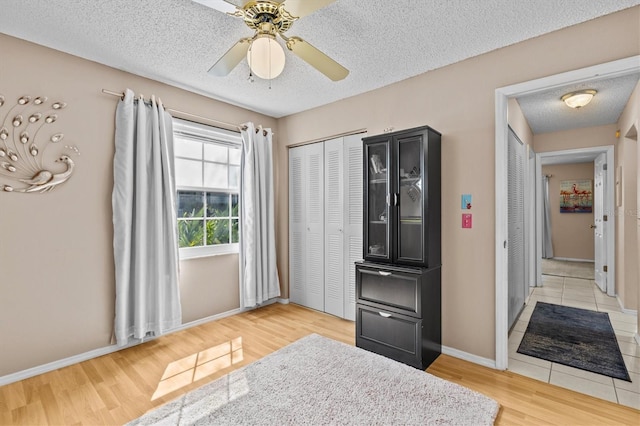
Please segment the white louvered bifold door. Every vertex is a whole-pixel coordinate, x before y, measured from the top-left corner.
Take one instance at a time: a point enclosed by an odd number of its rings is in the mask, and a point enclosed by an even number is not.
[[[526,281],[525,276],[525,230],[524,211],[525,153],[524,146],[511,129],[509,129],[508,148],[508,282],[508,320],[510,329],[524,306]]]
[[[320,311],[324,311],[324,205],[324,150],[322,142],[305,146],[306,151],[304,168],[305,174],[306,226],[307,226],[305,250],[306,289],[305,298],[303,305]]]
[[[324,142],[325,201],[324,205],[325,217],[325,279],[324,308],[325,312],[341,317],[344,317],[344,269],[345,265],[344,246],[344,209],[343,204],[344,196],[343,137]]]
[[[290,299],[292,303],[304,304],[306,287],[305,251],[306,241],[305,237],[306,233],[305,192],[304,164],[305,156],[305,147],[297,147],[289,150],[289,283]]]
[[[351,320],[355,320],[355,262],[362,259],[363,169],[363,148],[360,134],[289,149],[289,242],[290,298],[292,302]]]
[[[355,262],[363,259],[363,144],[361,139],[366,134],[359,134],[344,137],[344,192],[344,257],[346,263],[344,269],[344,318],[355,322],[356,306],[356,285]]]

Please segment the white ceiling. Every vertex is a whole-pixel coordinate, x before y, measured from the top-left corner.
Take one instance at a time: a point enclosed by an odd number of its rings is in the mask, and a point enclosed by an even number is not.
[[[541,157],[540,162],[541,166],[552,165],[568,164],[583,163],[592,163],[596,159],[598,155],[606,150],[597,151],[589,150],[579,150],[580,152],[573,151],[569,153],[565,153],[556,155],[546,155]]]
[[[375,89],[458,61],[639,4],[640,0],[494,0],[488,1],[466,0],[340,0],[295,22],[287,34],[301,37],[350,70],[350,75],[344,80],[334,83],[287,50],[284,74],[270,82],[262,80],[249,81],[246,61],[242,61],[227,77],[213,77],[206,72],[237,40],[253,34],[241,20],[188,0],[3,0],[0,16],[0,32],[198,93],[275,117],[281,117]],[[535,99],[520,99],[526,113],[548,122],[553,110],[535,107]],[[558,93],[548,93],[557,101]]]
[[[544,133],[616,123],[629,99],[630,95],[640,79],[640,73],[604,79],[598,79],[550,89],[516,98],[534,134]],[[582,89],[595,89],[597,93],[589,104],[579,109],[573,109],[566,106],[561,100],[562,95]]]

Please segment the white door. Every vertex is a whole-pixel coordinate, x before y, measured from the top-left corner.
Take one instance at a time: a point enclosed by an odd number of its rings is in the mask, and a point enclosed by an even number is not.
[[[290,149],[289,154],[289,218],[290,297],[292,302],[319,310],[324,310],[324,179],[323,144],[319,143]]]
[[[306,151],[304,167],[305,175],[306,226],[307,226],[305,250],[306,288],[304,306],[323,311],[324,307],[324,189],[324,148],[322,143],[316,143],[305,146]]]
[[[508,267],[508,323],[510,329],[524,306],[526,281],[525,276],[525,217],[524,213],[525,203],[524,185],[525,181],[525,152],[523,143],[517,137],[511,128],[509,128],[508,147]]]
[[[606,182],[606,156],[605,153],[598,155],[594,163],[594,198],[593,202],[594,210],[594,243],[595,251],[594,255],[595,261],[595,280],[597,285],[603,292],[607,292],[607,254],[606,245],[607,223],[604,213],[604,190]]]
[[[355,261],[362,260],[363,208],[363,149],[361,135],[351,135],[346,137],[289,149],[289,220],[290,298],[292,302],[351,320],[355,320]]]
[[[325,263],[324,308],[325,312],[341,317],[344,317],[344,269],[346,260],[344,254],[344,217],[343,202],[344,196],[343,137],[324,142],[325,203],[324,201],[325,217]]]
[[[325,312],[350,320],[355,321],[356,304],[355,287],[355,262],[362,260],[363,208],[363,148],[361,135],[350,135],[345,137],[324,142],[325,178]]]
[[[304,176],[304,161],[305,147],[297,147],[289,150],[289,270],[290,298],[293,303],[303,304],[305,291],[306,273],[305,268],[306,222],[304,188],[305,181]]]
[[[363,144],[361,138],[366,135],[363,134],[344,136],[344,176],[345,180],[344,191],[344,212],[345,258],[346,264],[344,268],[344,318],[355,322],[356,306],[356,296],[355,289],[356,285],[355,262],[363,259]]]

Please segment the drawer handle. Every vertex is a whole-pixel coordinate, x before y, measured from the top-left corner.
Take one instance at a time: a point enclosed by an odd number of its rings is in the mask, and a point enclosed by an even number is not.
[[[379,315],[385,318],[390,318],[392,315],[388,313],[380,312],[379,311]]]
[[[392,275],[392,272],[384,271],[378,271],[380,275],[384,276],[388,276]]]

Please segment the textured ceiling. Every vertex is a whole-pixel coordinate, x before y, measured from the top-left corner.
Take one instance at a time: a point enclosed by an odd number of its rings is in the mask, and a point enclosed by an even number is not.
[[[620,77],[596,80],[555,88],[516,98],[534,134],[544,133],[616,123],[629,99],[631,93],[640,80],[640,72]],[[597,93],[589,104],[579,109],[568,108],[560,99],[564,94],[584,89],[595,89]]]
[[[275,117],[281,117],[375,89],[458,61],[639,4],[640,0],[428,0],[340,0],[295,22],[287,34],[301,37],[349,69],[351,74],[344,80],[334,83],[287,50],[284,74],[269,83],[263,80],[249,81],[246,61],[242,61],[227,77],[213,77],[206,72],[238,39],[253,35],[242,21],[189,0],[2,0],[0,31],[4,33],[139,75],[163,82]]]

